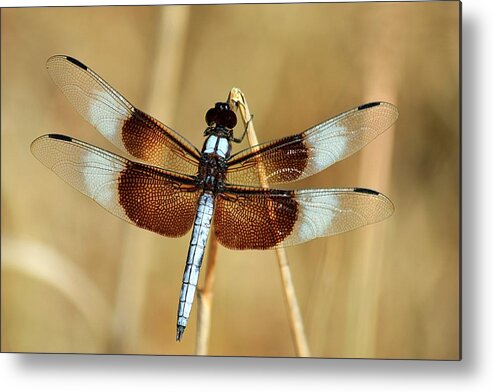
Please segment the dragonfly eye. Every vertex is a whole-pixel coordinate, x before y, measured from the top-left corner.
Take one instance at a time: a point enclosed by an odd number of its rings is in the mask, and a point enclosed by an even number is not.
[[[218,115],[218,111],[217,108],[212,108],[207,111],[205,118],[207,125],[209,125],[209,127],[212,123],[217,122]]]

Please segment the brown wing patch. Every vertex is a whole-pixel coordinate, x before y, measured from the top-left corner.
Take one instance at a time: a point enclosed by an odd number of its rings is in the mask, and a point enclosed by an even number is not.
[[[132,115],[123,122],[121,133],[122,141],[126,151],[138,158],[147,162],[183,173],[193,175],[197,173],[199,156],[196,150],[190,146],[188,142],[180,137],[154,118],[134,107]]]
[[[178,237],[187,233],[191,228],[196,211],[199,191],[192,181],[186,183],[173,176],[143,165],[135,163],[121,173],[118,184],[119,201],[129,219],[139,227],[170,237]]]
[[[218,241],[224,246],[231,249],[272,249],[282,243],[284,239],[290,235],[296,222],[298,213],[298,206],[292,191],[272,190],[257,188],[227,187],[226,191],[218,195],[216,199],[216,206],[214,218],[214,227]]]

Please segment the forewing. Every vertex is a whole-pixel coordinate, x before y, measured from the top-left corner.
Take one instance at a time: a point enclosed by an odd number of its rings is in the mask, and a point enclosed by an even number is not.
[[[139,159],[161,167],[186,174],[193,175],[197,173],[198,161],[200,153],[193,145],[177,133],[155,119],[136,108],[92,70],[77,60],[68,56],[58,55],[50,58],[47,62],[47,68],[50,75],[56,84],[80,114],[117,147]]]
[[[392,202],[382,194],[371,190],[359,188],[287,191],[256,188],[228,187],[225,192],[217,196],[214,220],[215,233],[219,242],[227,248],[236,249],[269,249],[295,245],[320,237],[330,236],[358,228],[362,226],[380,221],[390,216],[394,210]]]
[[[194,178],[128,160],[104,150],[67,136],[51,134],[39,137],[31,144],[31,150],[34,156],[66,182],[95,201],[113,214],[139,227],[170,237],[183,236],[192,226],[199,195],[199,191],[194,184]]]
[[[396,120],[398,116],[397,108],[391,104],[383,102],[374,102],[357,107],[329,120],[308,129],[302,133],[252,147],[233,155],[228,162],[227,179],[229,184],[263,185],[262,176],[268,184],[284,183],[299,180],[314,174],[347,157],[359,150],[391,126]]]

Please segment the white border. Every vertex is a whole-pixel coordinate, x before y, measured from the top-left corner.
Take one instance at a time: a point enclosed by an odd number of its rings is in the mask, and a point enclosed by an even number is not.
[[[335,2],[331,1],[316,0],[312,1],[274,0],[270,1],[254,0],[235,1],[221,0],[213,0],[209,1],[201,0],[167,0],[163,1],[155,0],[114,0],[112,1],[84,0],[4,0],[0,3],[2,7],[25,7],[34,6],[38,7],[55,6],[80,6],[103,5],[152,5],[175,4],[224,4],[239,3],[243,4],[250,3],[254,4],[261,3],[299,3],[303,2],[318,3],[322,3]],[[379,0],[386,2],[390,2],[393,0]]]

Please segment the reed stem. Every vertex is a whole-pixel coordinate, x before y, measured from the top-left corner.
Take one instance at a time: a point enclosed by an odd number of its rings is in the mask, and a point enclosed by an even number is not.
[[[289,263],[286,252],[284,248],[276,249],[277,258],[282,280],[284,293],[288,307],[289,324],[295,348],[296,355],[306,357],[310,356],[310,352],[299,307],[292,279]],[[254,148],[259,144],[254,128],[251,114],[244,94],[237,88],[233,88],[230,92],[228,99],[230,105],[238,110],[241,116],[243,122],[247,128],[247,135],[250,146]],[[258,164],[260,180],[263,187],[268,187],[268,183],[266,179],[263,163],[259,160]]]

